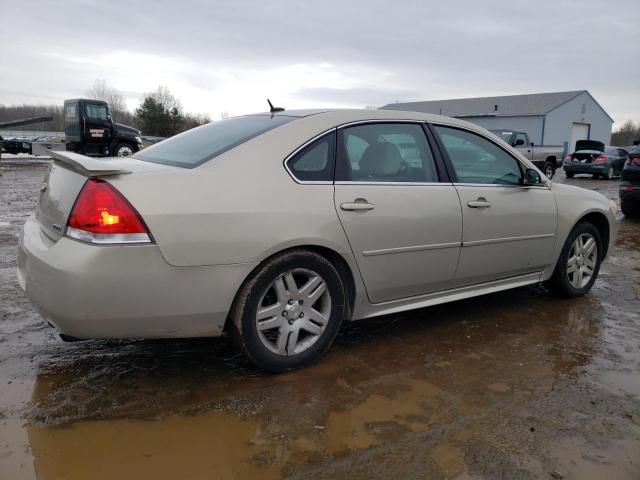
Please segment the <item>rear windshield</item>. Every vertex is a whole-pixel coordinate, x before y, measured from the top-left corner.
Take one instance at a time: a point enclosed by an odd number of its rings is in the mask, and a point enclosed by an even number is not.
[[[137,153],[132,157],[140,160],[186,168],[193,168],[253,138],[279,126],[294,120],[296,117],[280,115],[274,116],[266,115],[236,117],[225,120],[210,123],[193,129],[160,142]]]

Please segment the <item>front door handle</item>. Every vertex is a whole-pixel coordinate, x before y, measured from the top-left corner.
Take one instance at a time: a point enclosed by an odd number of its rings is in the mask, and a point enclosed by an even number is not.
[[[479,198],[473,201],[471,201],[467,202],[468,207],[473,208],[487,208],[491,207],[491,203],[487,201],[484,197],[479,197]]]
[[[366,211],[374,209],[375,205],[368,203],[365,199],[359,198],[353,202],[343,203],[339,207],[344,211]]]

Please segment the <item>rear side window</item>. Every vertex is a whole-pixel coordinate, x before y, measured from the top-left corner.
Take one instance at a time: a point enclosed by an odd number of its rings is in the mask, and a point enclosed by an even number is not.
[[[270,130],[296,119],[296,117],[281,115],[274,116],[268,115],[247,116],[236,117],[207,124],[190,130],[160,142],[135,154],[133,158],[150,162],[186,168],[194,168],[235,147]]]
[[[287,167],[296,179],[303,181],[333,181],[334,154],[335,146],[335,133],[333,132],[315,141],[303,149],[287,161]]]
[[[373,123],[339,129],[337,145],[336,181],[371,182],[438,182],[438,177],[433,156],[422,127],[418,124],[404,123]]]

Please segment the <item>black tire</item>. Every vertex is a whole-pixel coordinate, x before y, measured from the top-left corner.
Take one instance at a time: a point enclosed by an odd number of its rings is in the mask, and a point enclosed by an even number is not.
[[[630,200],[626,199],[627,200],[621,200],[621,210],[624,215],[629,218],[640,218],[640,203],[634,203]]]
[[[321,358],[333,342],[338,332],[345,313],[345,289],[340,275],[332,263],[317,253],[301,249],[297,249],[278,254],[269,260],[247,280],[239,292],[233,306],[229,320],[229,333],[234,343],[252,364],[264,370],[278,373],[306,367]],[[256,314],[261,300],[272,284],[280,275],[295,269],[305,269],[317,273],[325,281],[331,302],[331,309],[326,327],[315,342],[304,351],[291,355],[283,355],[272,352],[263,343],[259,336],[256,321]]]
[[[134,154],[138,149],[131,144],[125,142],[116,144],[113,150],[112,155],[117,157],[126,156],[130,156]]]
[[[564,172],[566,173],[566,177],[569,178],[573,178],[575,174],[574,172]]]
[[[546,161],[543,165],[543,169],[542,170],[546,177],[550,179],[554,178],[556,167],[554,163],[550,161]]]
[[[570,298],[582,296],[589,292],[597,278],[602,258],[603,249],[602,240],[598,230],[594,225],[588,222],[581,222],[576,225],[570,233],[566,240],[558,260],[552,278],[546,282],[547,288],[553,293],[559,296]],[[569,256],[575,241],[581,234],[589,234],[596,240],[597,257],[595,267],[591,278],[588,283],[581,288],[576,288],[570,283],[567,271]]]

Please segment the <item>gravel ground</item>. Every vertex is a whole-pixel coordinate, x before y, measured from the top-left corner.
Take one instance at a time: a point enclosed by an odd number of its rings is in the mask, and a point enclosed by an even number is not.
[[[0,479],[112,479],[116,478],[193,479],[350,479],[429,478],[486,479],[639,479],[640,471],[640,224],[621,217],[617,244],[604,263],[598,280],[589,296],[568,301],[552,297],[539,285],[345,326],[327,357],[309,369],[284,375],[266,375],[250,367],[232,349],[225,338],[170,341],[94,341],[66,344],[40,319],[22,293],[15,278],[17,236],[23,222],[33,208],[47,167],[11,164],[0,167],[0,445]],[[568,180],[561,173],[556,181],[577,184],[617,199],[617,182],[579,178]]]

